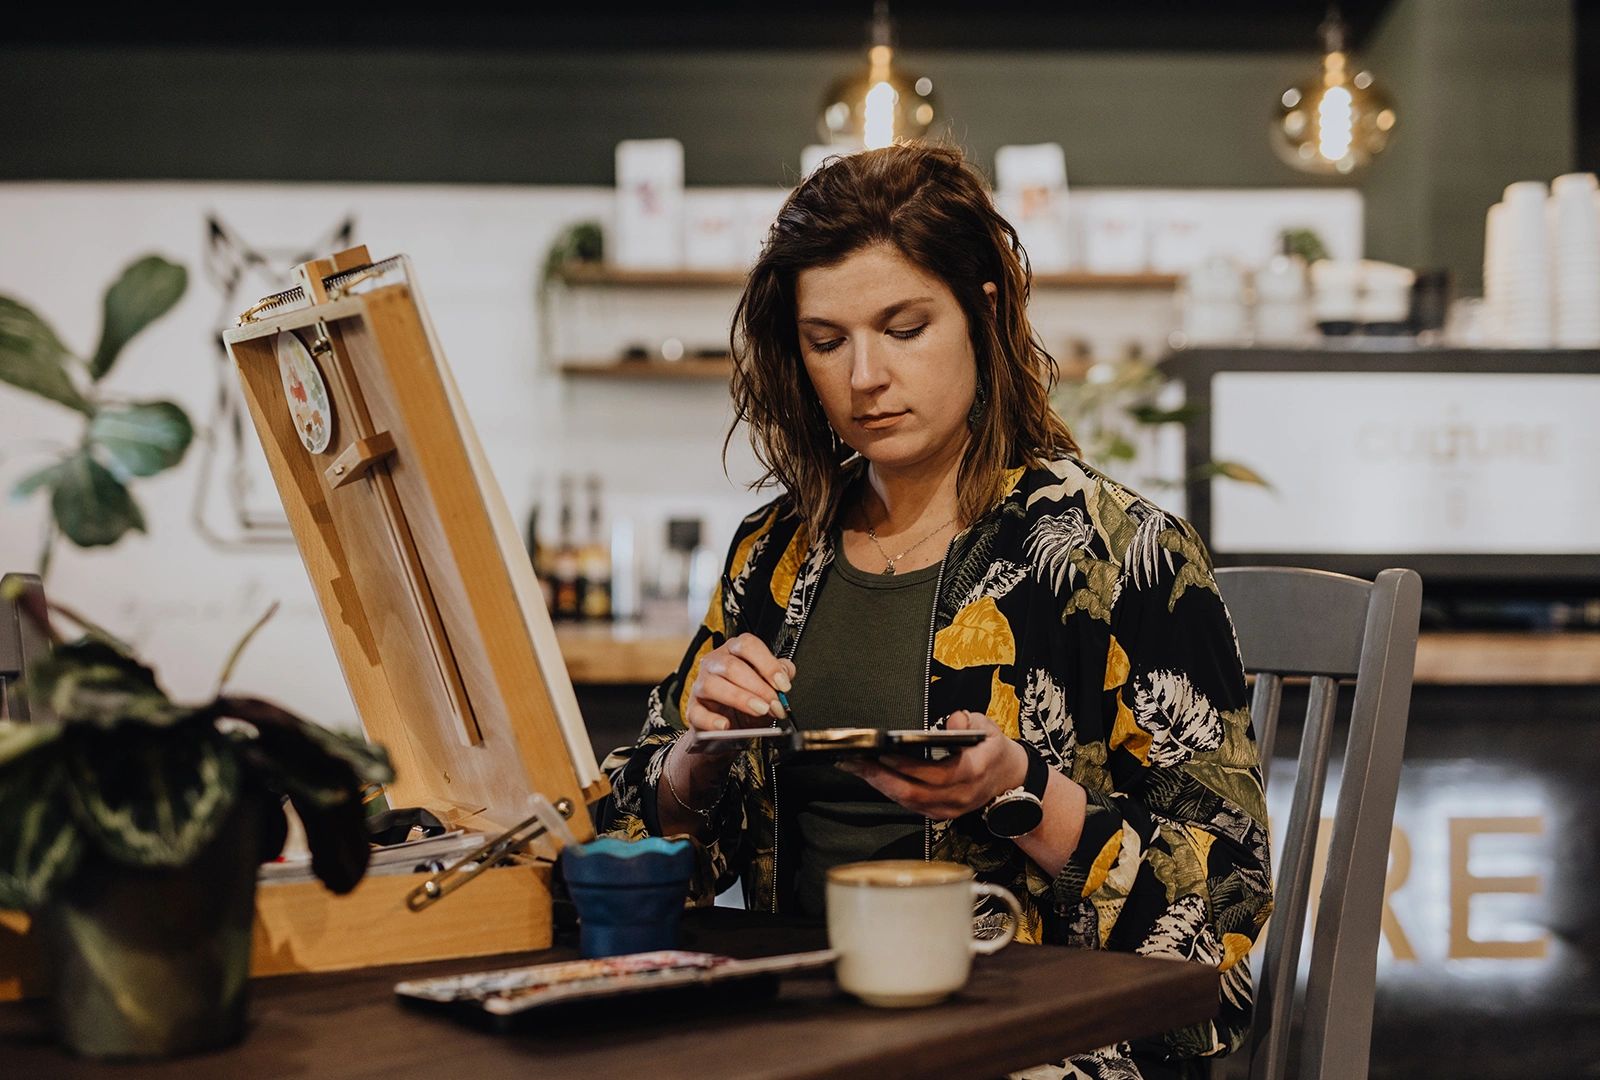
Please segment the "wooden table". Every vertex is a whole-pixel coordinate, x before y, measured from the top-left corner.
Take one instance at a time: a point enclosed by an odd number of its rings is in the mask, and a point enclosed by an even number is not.
[[[977,957],[969,986],[943,1005],[911,1010],[868,1009],[839,993],[829,974],[784,978],[776,1000],[752,1001],[710,1016],[683,1005],[654,1014],[647,998],[595,1007],[590,1018],[503,1036],[480,1031],[442,1015],[401,1007],[391,993],[396,980],[421,974],[446,974],[573,956],[570,946],[543,953],[333,974],[269,978],[253,984],[252,1025],[244,1044],[229,1050],[160,1064],[107,1066],[70,1059],[49,1044],[37,1004],[0,1005],[0,1075],[20,1077],[200,1080],[204,1078],[371,1080],[625,1077],[692,1078],[729,1074],[753,1078],[867,1077],[993,1078],[1028,1065],[1211,1018],[1218,1008],[1219,976],[1201,965],[1047,946],[1011,946],[993,958]],[[823,947],[823,931],[744,912],[717,909],[687,913],[683,947],[747,957]]]

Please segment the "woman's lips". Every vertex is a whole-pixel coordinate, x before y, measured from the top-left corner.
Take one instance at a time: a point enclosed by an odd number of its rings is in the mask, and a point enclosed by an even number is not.
[[[908,412],[903,412],[871,414],[858,418],[857,423],[866,430],[879,430],[893,426],[906,416]]]

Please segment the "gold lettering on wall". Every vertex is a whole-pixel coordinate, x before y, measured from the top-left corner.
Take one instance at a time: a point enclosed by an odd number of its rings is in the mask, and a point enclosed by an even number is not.
[[[1390,859],[1386,877],[1382,907],[1380,933],[1389,943],[1396,961],[1416,961],[1417,954],[1390,904],[1393,893],[1404,884],[1410,875],[1412,863],[1412,849],[1409,839],[1403,830],[1396,826],[1391,831]]]
[[[1542,879],[1534,875],[1512,876],[1478,876],[1470,871],[1471,844],[1474,837],[1486,834],[1542,835],[1544,826],[1541,817],[1471,817],[1449,819],[1449,861],[1450,887],[1449,958],[1538,959],[1548,955],[1549,935],[1525,941],[1474,938],[1471,933],[1471,897],[1482,894],[1538,895],[1542,890]]]

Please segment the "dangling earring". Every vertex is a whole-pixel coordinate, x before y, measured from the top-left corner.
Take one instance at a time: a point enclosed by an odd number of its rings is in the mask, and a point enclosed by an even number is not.
[[[977,387],[974,399],[967,418],[968,427],[975,429],[978,425],[986,408],[987,400],[987,390],[980,381]]]

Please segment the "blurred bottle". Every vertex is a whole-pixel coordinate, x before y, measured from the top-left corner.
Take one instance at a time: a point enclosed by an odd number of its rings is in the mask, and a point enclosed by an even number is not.
[[[532,498],[524,529],[524,539],[529,558],[540,586],[547,611],[553,609],[554,594],[550,577],[550,553],[542,541],[539,521],[544,488],[542,475],[536,473],[532,482]]]
[[[581,577],[580,555],[574,540],[574,495],[572,477],[563,475],[560,481],[560,495],[558,544],[551,560],[551,580],[554,597],[552,605],[552,618],[559,621],[577,620],[580,616],[583,584]]]
[[[589,505],[588,536],[579,554],[579,575],[581,582],[580,609],[581,617],[590,621],[606,621],[612,617],[612,571],[611,554],[604,525],[600,477],[592,475],[586,480]]]

